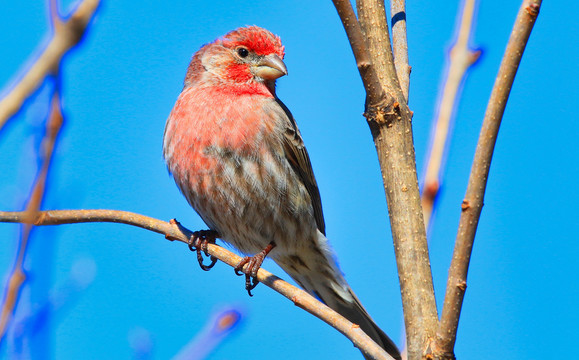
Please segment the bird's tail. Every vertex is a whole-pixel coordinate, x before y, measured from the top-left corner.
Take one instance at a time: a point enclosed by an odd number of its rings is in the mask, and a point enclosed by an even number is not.
[[[345,280],[338,267],[335,259],[324,235],[318,231],[318,237],[315,242],[311,242],[310,248],[302,251],[298,254],[281,255],[273,256],[274,260],[306,291],[320,300],[350,321],[360,326],[363,331],[395,359],[400,360],[401,356],[397,347],[391,339],[376,325],[362,305]]]

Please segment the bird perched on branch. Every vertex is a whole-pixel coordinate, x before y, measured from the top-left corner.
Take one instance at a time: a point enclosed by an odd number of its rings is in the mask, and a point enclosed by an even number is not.
[[[202,47],[193,57],[186,74],[183,89],[166,123],[163,152],[167,165],[182,193],[212,231],[204,234],[206,238],[216,235],[248,256],[235,269],[246,273],[248,291],[256,285],[256,280],[249,281],[250,276],[255,276],[265,257],[269,256],[305,290],[360,327],[395,359],[401,358],[395,345],[370,317],[341,274],[325,235],[325,227],[319,191],[305,146],[292,114],[276,95],[275,80],[287,74],[284,58],[284,49],[278,36],[256,25],[237,29]]]

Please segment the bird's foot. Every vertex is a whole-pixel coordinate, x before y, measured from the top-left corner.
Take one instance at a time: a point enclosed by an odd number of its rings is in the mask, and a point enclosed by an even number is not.
[[[197,259],[202,270],[208,271],[216,264],[217,260],[214,256],[210,256],[208,252],[207,245],[210,243],[215,244],[215,241],[218,236],[217,232],[213,230],[201,230],[193,233],[188,242],[189,250],[197,252]],[[209,256],[211,262],[208,266],[203,264],[203,260],[202,251],[207,256]]]
[[[250,296],[254,296],[250,292],[257,286],[259,282],[257,279],[257,273],[263,262],[266,257],[276,245],[273,241],[268,244],[268,246],[258,253],[251,257],[244,257],[238,264],[235,268],[236,275],[240,276],[245,274],[246,279],[245,284],[245,288]]]

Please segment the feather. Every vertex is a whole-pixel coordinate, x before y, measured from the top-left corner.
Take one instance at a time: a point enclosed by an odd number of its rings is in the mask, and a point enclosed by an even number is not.
[[[310,196],[317,225],[320,232],[325,235],[325,224],[322,207],[321,198],[308,153],[305,146],[298,128],[292,114],[282,101],[276,98],[276,101],[284,111],[287,117],[287,124],[283,143],[286,157],[306,188]]]

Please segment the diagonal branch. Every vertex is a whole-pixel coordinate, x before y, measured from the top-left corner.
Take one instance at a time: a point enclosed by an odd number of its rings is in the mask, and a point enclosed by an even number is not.
[[[438,109],[438,115],[435,121],[429,154],[426,167],[422,198],[422,205],[424,214],[425,226],[428,229],[437,195],[441,186],[442,168],[448,147],[449,138],[449,131],[453,114],[460,95],[460,88],[466,76],[467,71],[478,59],[481,54],[480,50],[473,51],[469,46],[470,38],[473,32],[475,7],[476,7],[476,0],[465,0],[463,4],[460,24],[457,33],[457,37],[449,52],[449,58],[448,69]]]
[[[433,348],[434,353],[448,358],[452,358],[460,314],[466,286],[467,273],[475,235],[482,207],[491,161],[501,121],[512,85],[526,45],[540,9],[542,0],[524,0],[518,14],[498,72],[485,115],[476,150],[465,197],[462,204],[462,211],[453,256],[450,267],[444,304],[440,323]]]
[[[358,69],[364,85],[367,97],[367,102],[381,108],[389,108],[394,104],[394,99],[382,89],[381,83],[379,79],[366,45],[365,39],[351,4],[349,0],[333,0],[334,5],[342,22],[355,57]]]
[[[52,98],[50,115],[46,127],[46,132],[39,151],[42,164],[38,175],[34,183],[32,191],[26,209],[23,213],[25,217],[30,218],[36,217],[44,198],[47,178],[52,160],[53,155],[58,136],[63,123],[63,118],[60,107],[60,98],[58,90],[55,91]],[[17,305],[20,292],[26,279],[26,275],[24,271],[24,263],[33,226],[32,224],[27,223],[22,226],[21,236],[14,266],[12,271],[9,276],[5,295],[0,314],[0,344],[4,338]]]
[[[52,210],[36,212],[34,217],[30,217],[27,212],[0,212],[0,222],[21,223],[27,223],[35,226],[69,224],[75,223],[106,222],[121,223],[138,227],[164,235],[166,239],[173,241],[175,240],[187,243],[193,234],[190,230],[186,229],[176,221],[166,222],[139,214],[124,211],[112,210]],[[353,344],[371,358],[378,360],[391,360],[391,357],[362,331],[359,326],[353,324],[337,313],[304,291],[293,286],[260,267],[257,276],[259,281],[289,299],[296,305],[322,320],[339,331],[351,340]],[[208,253],[234,268],[239,264],[242,258],[217,245],[208,244]]]
[[[79,4],[75,11],[65,20],[60,19],[56,11],[56,0],[51,0],[50,8],[54,29],[53,36],[48,44],[33,64],[24,75],[0,101],[0,131],[10,118],[18,112],[24,103],[32,93],[37,90],[44,80],[47,75],[53,75],[57,73],[61,61],[64,55],[79,43],[86,31],[88,24],[93,17],[99,4],[100,0],[85,0]]]

